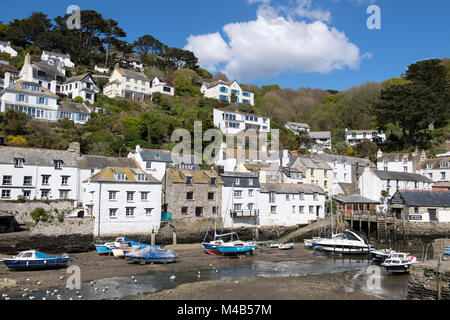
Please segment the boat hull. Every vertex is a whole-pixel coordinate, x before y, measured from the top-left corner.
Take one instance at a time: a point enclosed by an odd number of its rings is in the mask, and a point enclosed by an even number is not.
[[[410,265],[400,265],[396,266],[385,266],[385,268],[387,272],[396,274],[409,273],[410,271]]]
[[[164,264],[175,263],[176,261],[176,259],[150,259],[134,258],[126,257],[124,258],[134,264]]]
[[[64,268],[68,266],[68,263],[73,259],[67,258],[59,258],[57,259],[48,259],[26,260],[4,259],[3,262],[8,269],[18,271],[32,270],[55,269]]]
[[[369,253],[371,249],[363,247],[356,247],[336,246],[332,246],[318,245],[313,248],[319,250],[326,252],[343,254],[347,254],[364,255]]]
[[[112,254],[112,249],[111,249],[104,245],[97,245],[95,246],[98,253],[98,254],[103,255],[108,255]]]
[[[254,250],[255,250],[259,247],[255,246],[217,246],[217,250],[223,255],[239,255],[243,254],[250,253],[252,254]]]

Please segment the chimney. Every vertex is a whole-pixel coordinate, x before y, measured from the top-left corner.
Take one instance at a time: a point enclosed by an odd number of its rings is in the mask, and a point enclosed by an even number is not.
[[[75,153],[79,155],[80,153],[80,143],[78,142],[73,142],[69,144],[69,147],[67,151],[70,152],[71,152]]]
[[[423,161],[427,159],[427,156],[424,150],[423,150],[421,154],[420,162],[421,161]]]
[[[50,83],[50,91],[55,94],[56,94],[56,88],[57,84],[56,80],[52,80]]]
[[[140,145],[136,145],[136,153],[138,153],[142,150],[141,149]]]
[[[11,74],[9,72],[5,72],[4,77],[4,83],[5,89],[11,85]]]
[[[383,153],[380,148],[377,153],[377,159],[381,158],[383,155]]]
[[[28,54],[26,55],[24,61],[24,65],[31,64],[31,58],[30,53],[26,53]]]
[[[56,66],[57,70],[65,76],[66,72],[66,71],[62,62],[58,60]]]

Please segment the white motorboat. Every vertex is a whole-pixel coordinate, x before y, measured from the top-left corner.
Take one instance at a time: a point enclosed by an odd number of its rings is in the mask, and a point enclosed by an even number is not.
[[[294,248],[294,243],[281,243],[283,244],[279,244],[278,248],[281,250],[289,250]]]
[[[369,254],[371,247],[368,243],[368,240],[364,233],[359,232],[355,231],[347,230],[341,234],[331,238],[316,240],[313,243],[313,248],[319,250],[326,252],[330,252],[344,254]]]
[[[304,239],[304,244],[306,248],[313,248],[315,246],[315,242],[319,240],[326,239],[328,238],[318,237],[314,237],[311,239]],[[340,236],[342,234],[336,234],[332,235],[332,239],[333,238]]]
[[[418,262],[416,257],[414,256],[410,256],[409,253],[400,253],[396,252],[398,253],[394,253],[387,259],[382,264],[386,269],[387,272],[394,273],[409,273],[411,265],[416,263]]]
[[[373,250],[370,252],[371,256],[374,261],[384,261],[389,258],[390,258],[392,254],[397,253],[395,250],[389,249],[382,249],[378,250]]]

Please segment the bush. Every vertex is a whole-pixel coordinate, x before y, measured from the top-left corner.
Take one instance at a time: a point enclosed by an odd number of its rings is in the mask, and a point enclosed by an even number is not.
[[[49,217],[48,215],[43,208],[35,208],[30,214],[33,220],[37,222],[42,221],[48,221]]]
[[[59,214],[57,217],[57,218],[60,223],[64,222],[64,218],[65,218],[64,214]]]

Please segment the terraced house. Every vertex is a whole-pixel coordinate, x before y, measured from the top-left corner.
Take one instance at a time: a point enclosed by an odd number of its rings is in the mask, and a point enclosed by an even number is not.
[[[240,86],[236,80],[229,81],[218,80],[210,83],[204,82],[200,89],[204,96],[208,98],[212,98],[230,103],[243,104],[247,104],[254,105],[254,93],[244,91]]]
[[[116,67],[113,71],[110,77],[109,82],[103,89],[103,93],[110,98],[115,98],[120,97],[125,98],[129,98],[143,101],[144,100],[150,99],[151,95],[150,86],[150,81],[146,75],[142,73],[121,68]]]
[[[122,234],[146,234],[159,231],[161,217],[161,182],[138,168],[112,167],[107,167],[83,182],[83,204],[95,219],[94,230],[94,236],[102,236]]]
[[[435,182],[450,181],[450,157],[448,156],[446,157],[441,157],[432,159],[428,159],[422,160],[419,164],[417,168],[417,173],[418,173],[430,179]]]
[[[184,170],[168,168],[163,179],[163,211],[171,213],[174,220],[178,219],[183,220],[187,220],[209,218],[216,215],[220,215],[222,211],[222,192],[223,180],[216,171],[210,170]]]

